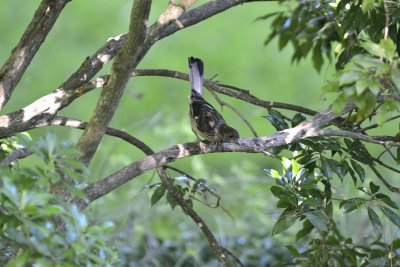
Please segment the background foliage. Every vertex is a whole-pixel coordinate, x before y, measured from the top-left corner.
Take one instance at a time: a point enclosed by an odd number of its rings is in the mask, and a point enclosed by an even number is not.
[[[195,197],[212,205],[221,197],[219,208],[212,208],[193,199],[194,208],[207,221],[221,243],[232,251],[248,266],[291,265],[321,266],[321,264],[345,266],[394,266],[400,262],[398,194],[390,192],[367,166],[374,165],[370,155],[382,152],[375,147],[353,140],[321,137],[274,150],[276,158],[255,154],[209,154],[181,160],[173,164],[205,182],[202,194],[192,192]],[[343,1],[288,1],[244,4],[169,37],[157,44],[141,62],[138,68],[164,68],[186,72],[186,58],[192,55],[204,59],[208,79],[217,74],[216,80],[249,90],[261,99],[291,103],[317,110],[325,109],[331,102],[335,111],[340,111],[351,97],[359,109],[347,118],[345,126],[352,129],[370,120],[382,126],[374,131],[379,135],[398,133],[398,122],[383,124],[398,112],[399,73],[397,69],[400,5],[390,1]],[[72,159],[76,152],[70,147],[80,138],[80,130],[53,127],[29,131],[32,141],[24,135],[1,141],[2,153],[7,154],[23,144],[33,150],[34,155],[18,162],[12,168],[2,167],[0,199],[2,204],[0,247],[4,261],[14,256],[8,266],[21,266],[29,260],[43,266],[59,262],[61,266],[89,265],[162,266],[216,266],[216,260],[197,228],[179,208],[171,209],[161,191],[156,173],[150,172],[93,203],[83,213],[55,196],[48,189],[50,183],[59,180],[62,173],[72,174],[80,186],[95,181],[142,157],[134,148],[110,137],[105,137],[97,154],[88,169]],[[126,31],[129,20],[130,1],[91,0],[83,2],[73,2],[67,7],[19,84],[3,114],[22,107],[56,87],[108,38]],[[195,140],[187,116],[188,83],[166,78],[135,77],[129,84],[111,126],[128,132],[148,144],[156,151],[171,145]],[[5,59],[21,35],[40,1],[18,1],[0,2],[2,42],[0,48],[0,58]],[[301,114],[256,108],[241,101],[228,99],[230,103],[242,112],[262,136],[297,125],[306,118]],[[100,93],[93,91],[73,103],[60,114],[88,121]],[[251,131],[228,109],[224,107],[223,114],[227,121],[240,131],[241,137],[251,137]],[[176,183],[185,193],[194,190],[195,183],[176,175]],[[167,3],[154,1],[149,21],[154,21],[165,8]],[[399,174],[383,168],[378,171],[390,183],[395,186]],[[57,217],[64,219],[66,231],[57,231]],[[386,162],[397,164],[387,153],[379,159]],[[70,173],[71,168],[84,170],[82,176]],[[380,102],[382,95],[394,96]],[[205,97],[217,106],[209,94]]]

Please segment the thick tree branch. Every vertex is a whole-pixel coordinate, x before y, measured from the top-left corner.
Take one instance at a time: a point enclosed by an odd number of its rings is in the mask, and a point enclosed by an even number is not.
[[[89,164],[106,130],[108,124],[111,120],[119,103],[120,99],[128,81],[131,72],[137,65],[143,56],[142,47],[146,36],[147,22],[151,6],[151,0],[135,0],[132,7],[130,24],[127,39],[114,61],[109,79],[103,88],[99,101],[92,117],[88,125],[76,146],[82,153],[81,159],[85,164]]]
[[[247,2],[254,2],[256,1],[240,0],[220,0],[216,1],[210,1],[198,7],[188,11],[184,13],[176,19],[176,23],[163,24],[157,23],[151,26],[148,37],[146,40],[147,43],[153,44],[159,40],[173,34],[178,31],[198,23],[211,17],[226,10],[235,6],[243,4]]]
[[[148,156],[125,167],[113,174],[99,181],[89,185],[83,190],[87,196],[90,202],[112,191],[125,183],[150,170],[185,157],[188,157],[200,154],[222,152],[233,152],[262,153],[271,148],[296,142],[302,139],[310,137],[318,136],[319,131],[331,121],[337,118],[341,114],[335,115],[329,110],[317,114],[312,120],[304,122],[293,128],[284,130],[265,137],[246,139],[240,139],[238,144],[229,143],[217,144],[212,143],[207,145],[203,143],[194,142],[176,145]],[[88,203],[79,203],[79,205],[84,207]]]
[[[0,138],[8,137],[16,133],[22,132],[36,127],[39,125],[48,123],[57,113],[59,111],[70,104],[74,100],[79,97],[95,88],[101,87],[107,80],[100,78],[92,81],[72,90],[67,90],[60,87],[49,94],[42,97],[25,107],[19,110],[0,116]]]
[[[47,0],[43,0],[35,13],[32,20],[28,26],[16,47],[13,50],[10,56],[0,70],[0,111],[8,101],[11,96],[13,91],[27,68],[47,36],[65,6],[70,0],[61,0],[55,1]]]

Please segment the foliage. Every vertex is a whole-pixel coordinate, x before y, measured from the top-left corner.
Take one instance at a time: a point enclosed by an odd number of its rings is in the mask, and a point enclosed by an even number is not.
[[[279,49],[282,49],[291,42],[295,51],[292,57],[292,61],[297,62],[304,58],[311,52],[314,67],[320,71],[324,61],[324,56],[331,60],[333,51],[337,54],[336,67],[340,69],[354,56],[369,50],[363,43],[367,40],[373,43],[379,43],[385,36],[384,27],[388,27],[388,38],[394,43],[400,43],[397,27],[400,16],[400,5],[395,1],[369,0],[360,1],[350,0],[324,0],[320,1],[312,0],[300,0],[296,6],[288,5],[287,10],[268,14],[259,18],[263,20],[274,17],[272,24],[272,31],[265,42],[266,45],[275,38],[279,38]],[[285,5],[289,1],[281,1]],[[334,49],[331,48],[336,45]]]
[[[302,222],[303,228],[296,233],[296,240],[304,238],[310,239],[307,249],[301,252],[293,246],[287,247],[293,257],[292,264],[305,264],[309,266],[319,266],[327,264],[329,266],[377,266],[396,265],[400,264],[400,238],[394,238],[391,244],[387,244],[381,241],[383,232],[382,215],[390,220],[396,227],[400,227],[399,205],[386,194],[380,191],[381,187],[370,181],[369,188],[362,186],[357,188],[367,196],[345,199],[332,198],[334,194],[331,183],[336,177],[340,179],[342,183],[345,178],[351,177],[354,185],[365,183],[365,166],[373,164],[373,159],[366,148],[359,140],[353,141],[349,139],[325,138],[320,137],[304,140],[299,144],[287,148],[294,151],[292,159],[282,157],[283,172],[273,169],[265,169],[266,174],[275,180],[276,185],[271,186],[270,191],[278,199],[277,208],[284,209],[272,229],[272,236],[281,233],[292,227],[296,222]],[[337,223],[334,210],[340,209],[346,214],[362,208],[367,212],[375,237],[370,236],[371,244],[357,244],[350,238],[344,237]],[[277,129],[289,125],[284,121],[290,119],[285,117],[279,112],[270,110],[268,118]],[[278,125],[276,121],[282,122]]]
[[[61,181],[62,175],[69,174],[75,171],[83,171],[82,164],[73,158],[78,154],[69,144],[57,145],[57,141],[50,135],[36,143],[33,143],[24,138],[25,145],[34,151],[34,155],[40,160],[38,164],[27,168],[16,165],[2,166],[0,170],[1,175],[0,198],[0,228],[2,229],[0,237],[1,266],[25,266],[29,265],[46,266],[106,266],[116,261],[116,254],[106,243],[104,235],[113,230],[113,224],[109,222],[98,225],[90,225],[85,214],[79,211],[75,205],[67,203],[59,196],[49,191],[55,183]],[[3,144],[7,143],[14,144],[13,147],[23,147],[17,144],[18,138],[14,137],[9,139],[3,140]],[[76,173],[73,177],[84,177]],[[13,151],[7,149],[7,153]]]

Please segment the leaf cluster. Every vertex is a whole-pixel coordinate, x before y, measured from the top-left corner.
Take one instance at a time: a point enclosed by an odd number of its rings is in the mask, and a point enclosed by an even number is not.
[[[298,0],[296,4],[289,4],[289,1],[279,1],[287,7],[282,11],[268,14],[257,19],[263,20],[273,18],[272,25],[272,30],[268,38],[266,39],[265,44],[270,43],[273,39],[278,38],[278,43],[279,49],[282,49],[290,43],[294,46],[294,53],[292,57],[292,62],[298,62],[310,53],[315,67],[319,72],[324,62],[324,58],[331,60],[334,52],[337,56],[336,63],[336,68],[341,69],[354,56],[363,52],[365,48],[362,44],[363,40],[367,39],[376,44],[385,37],[384,28],[387,27],[388,31],[388,36],[395,44],[400,44],[398,27],[400,19],[400,5],[394,1],[370,0],[357,1],[355,0],[340,0],[342,1],[328,0],[319,1],[311,0]],[[397,45],[397,51],[400,50],[399,46]]]
[[[74,205],[66,202],[58,195],[50,192],[51,185],[55,182],[60,181],[62,175],[66,174],[65,168],[73,168],[78,171],[81,164],[73,158],[77,153],[69,145],[56,146],[52,136],[48,136],[47,138],[36,143],[28,144],[40,160],[35,168],[24,168],[17,165],[1,167],[0,198],[0,226],[2,230],[0,236],[1,266],[26,266],[30,265],[51,266],[80,266],[90,264],[98,266],[104,266],[108,263],[116,261],[116,253],[107,245],[103,235],[113,230],[113,224],[109,222],[98,225],[90,225],[86,216]],[[74,178],[80,175],[75,173]],[[74,170],[70,169],[67,174]]]
[[[300,143],[282,148],[278,153],[283,153],[285,148],[293,153],[293,158],[281,157],[282,171],[268,168],[264,169],[267,175],[275,180],[275,185],[270,187],[271,193],[278,199],[277,206],[283,210],[272,228],[272,235],[282,233],[294,225],[297,221],[302,221],[302,228],[296,234],[297,241],[304,238],[310,240],[305,252],[293,246],[286,247],[294,258],[291,263],[306,264],[310,266],[320,266],[324,264],[339,266],[368,266],[377,262],[383,265],[395,262],[399,265],[400,261],[399,245],[400,240],[395,238],[390,245],[381,241],[384,230],[382,219],[382,215],[390,220],[396,227],[400,227],[399,205],[390,198],[388,194],[382,192],[380,187],[371,181],[367,190],[364,186],[357,188],[368,197],[356,197],[340,200],[333,197],[335,192],[332,188],[332,180],[338,178],[343,182],[346,177],[350,177],[355,185],[365,183],[366,175],[365,166],[373,165],[374,161],[367,149],[359,140],[342,139],[322,137],[304,139]],[[350,238],[344,237],[334,217],[335,209],[340,209],[346,214],[359,209],[367,212],[375,237],[369,246],[357,244]],[[289,121],[294,121],[275,110],[270,112],[267,118],[275,128],[281,130],[289,127]],[[382,255],[391,255],[391,260]],[[293,117],[299,117],[298,113]]]

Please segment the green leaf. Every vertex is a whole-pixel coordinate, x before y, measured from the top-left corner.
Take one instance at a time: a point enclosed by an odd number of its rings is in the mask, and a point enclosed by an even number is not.
[[[335,100],[332,104],[332,109],[335,114],[341,112],[346,105],[348,100],[347,99],[346,95],[342,92],[340,93],[339,93]]]
[[[339,85],[341,86],[351,84],[357,81],[360,77],[360,72],[352,71],[347,71],[343,73],[342,74],[339,78]]]
[[[88,201],[88,199],[85,193],[74,186],[65,181],[66,180],[61,179],[63,186],[65,186],[69,191],[71,193],[75,196],[85,201]]]
[[[388,196],[382,193],[378,193],[373,196],[377,199],[378,199],[386,204],[391,207],[398,210],[399,208],[398,204],[395,202]]]
[[[270,116],[264,116],[273,126],[275,129],[279,131],[282,130],[289,128],[288,124],[286,123],[285,118],[279,111],[272,109],[268,109],[268,112]]]
[[[342,180],[343,180],[343,178],[347,173],[345,168],[342,163],[340,163],[337,161],[332,159],[328,159],[330,165],[334,173]]]
[[[256,20],[256,21],[259,20],[265,20],[277,15],[278,14],[281,12],[274,12],[261,16],[257,17]]]
[[[6,267],[18,267],[30,265],[27,262],[32,260],[30,258],[30,254],[29,250],[23,250],[14,257],[9,261],[7,263],[5,266]]]
[[[320,73],[321,69],[322,66],[324,61],[323,59],[321,47],[321,41],[319,41],[314,47],[312,54],[312,60],[314,68]]]
[[[369,183],[370,189],[372,194],[374,194],[379,191],[380,187],[381,186],[375,185],[372,181]]]
[[[291,255],[295,257],[299,257],[300,255],[300,254],[297,249],[293,246],[289,245],[286,246],[286,247]]]
[[[361,8],[363,12],[364,13],[365,13],[370,10],[373,6],[375,2],[375,0],[363,0],[362,3]]]
[[[369,84],[368,80],[364,79],[365,78],[361,78],[357,80],[355,86],[357,94],[360,95],[363,93],[368,86]]]
[[[383,231],[383,227],[382,223],[379,218],[379,217],[374,210],[369,207],[367,207],[368,213],[369,218],[372,224],[374,232],[377,234],[377,239],[379,239],[382,237]]]
[[[177,205],[177,203],[171,193],[167,192],[166,199],[167,199],[167,203],[170,205],[173,210],[174,210],[174,209]]]
[[[341,201],[339,206],[342,210],[345,213],[349,213],[361,207],[366,201],[364,198],[362,198],[356,197],[358,198],[353,198],[346,200]]]
[[[321,157],[321,167],[323,172],[326,177],[331,178],[332,178],[333,174],[333,171],[329,160],[323,157],[322,159]]]
[[[272,236],[276,235],[286,230],[292,226],[296,221],[298,219],[296,214],[293,212],[286,210],[280,215],[280,216],[277,221],[274,225],[272,231]]]
[[[268,176],[269,176],[275,179],[279,179],[282,178],[279,173],[279,172],[273,169],[265,168],[264,169],[264,170]]]
[[[385,216],[397,226],[400,227],[400,216],[392,210],[384,206],[381,206],[380,208]]]
[[[363,48],[368,52],[373,55],[378,57],[382,57],[382,58],[386,57],[386,55],[385,51],[380,45],[370,42],[367,41],[361,44],[362,49]]]
[[[300,113],[296,113],[291,120],[291,123],[292,127],[296,127],[298,125],[302,122],[306,120],[306,118],[304,114]]]
[[[302,238],[309,234],[314,228],[314,226],[309,220],[305,220],[303,224],[303,228],[299,231],[297,232],[296,237],[296,241],[297,241]]]
[[[397,156],[396,154],[396,160],[397,164],[400,164],[400,147],[398,147],[396,152]]]
[[[291,182],[293,177],[293,168],[291,160],[285,157],[283,157],[282,160],[282,164],[284,168],[285,177],[287,178],[289,182]]]
[[[397,238],[393,240],[392,245],[392,249],[395,250],[399,249],[400,247],[400,239],[398,238]]]
[[[391,78],[395,85],[397,90],[400,90],[400,70],[397,68],[392,68],[391,73]],[[400,41],[400,38],[399,39]],[[400,48],[400,45],[399,46]]]
[[[322,87],[322,91],[327,93],[336,92],[338,90],[339,86],[338,82],[336,81],[329,81]]]
[[[386,39],[382,39],[380,42],[380,44],[383,49],[385,53],[385,57],[390,61],[392,61],[396,51],[396,46],[393,41],[392,39],[388,38]]]
[[[350,160],[352,166],[354,170],[357,174],[361,181],[364,182],[365,176],[365,171],[362,167],[362,166],[357,163],[356,161],[352,160]]]
[[[294,207],[297,206],[298,203],[296,195],[288,189],[284,187],[276,185],[272,186],[271,186],[270,190],[274,196],[285,201],[289,203]]]
[[[372,79],[369,84],[369,88],[372,94],[376,96],[377,95],[379,94],[380,90],[380,86],[377,80],[376,79]]]
[[[164,195],[166,191],[166,188],[162,185],[161,185],[155,189],[151,197],[151,206],[154,206]]]
[[[306,212],[305,214],[307,218],[318,230],[327,232],[328,230],[328,218],[323,212],[319,211],[313,211],[309,212]]]

